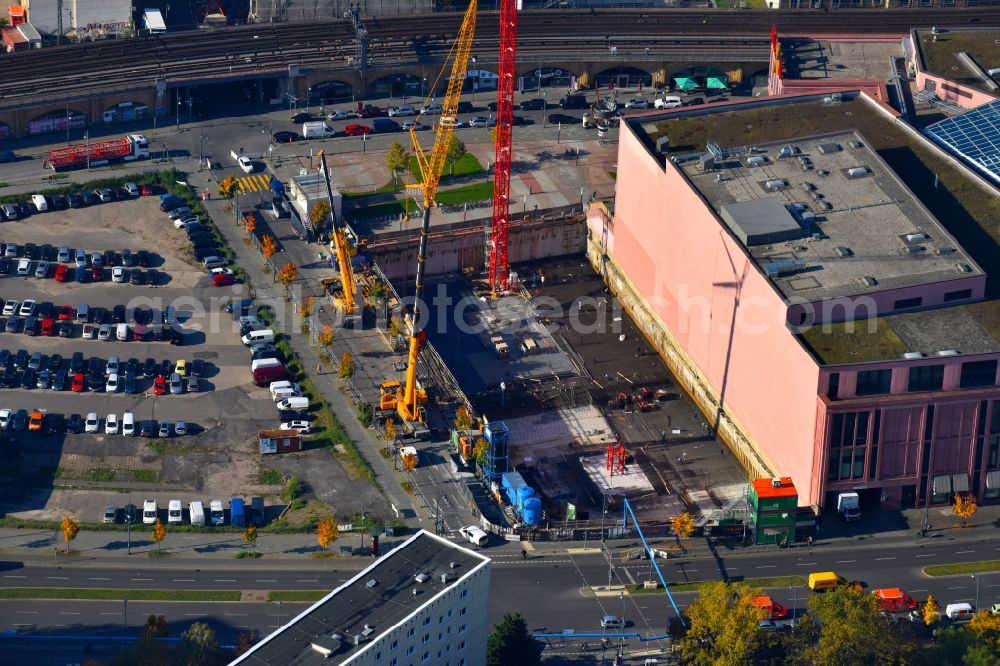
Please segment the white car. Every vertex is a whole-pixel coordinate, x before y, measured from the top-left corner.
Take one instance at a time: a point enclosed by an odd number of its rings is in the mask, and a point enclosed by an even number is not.
[[[113,355],[108,358],[108,360],[105,371],[106,375],[118,374],[120,366],[120,357],[116,355]]]
[[[654,108],[661,109],[678,108],[683,106],[683,102],[679,96],[665,96],[654,101]]]
[[[301,434],[305,434],[309,432],[311,428],[310,423],[304,420],[298,419],[285,422],[280,425],[280,430],[293,430],[297,431]]]
[[[118,420],[116,415],[112,413],[107,415],[105,423],[105,434],[118,434],[119,425]]]
[[[23,301],[18,311],[18,315],[24,317],[28,317],[33,316],[36,305],[36,300],[28,299]]]
[[[16,271],[17,276],[26,276],[30,275],[31,271],[31,259],[23,258],[19,260]]]
[[[415,121],[404,121],[401,125],[402,131],[408,131],[412,129],[416,131],[424,131],[428,129],[428,126]]]
[[[9,300],[4,303],[2,314],[5,316],[10,316],[15,314],[19,306],[19,302],[15,300]]]
[[[128,436],[134,436],[136,431],[135,428],[135,423],[134,414],[131,412],[127,412],[123,414],[122,425],[122,434]]]
[[[158,510],[157,504],[155,500],[144,500],[142,520],[143,524],[151,525],[156,523]]]
[[[97,414],[93,412],[88,413],[85,421],[85,433],[94,433],[98,432],[99,426],[99,419]]]
[[[115,283],[123,283],[127,282],[128,276],[125,268],[120,266],[115,266],[112,270],[112,281]]]
[[[209,274],[210,276],[219,275],[234,275],[234,271],[232,269],[223,267],[219,267],[210,269]]]
[[[396,107],[389,107],[388,112],[388,117],[412,116],[417,114],[414,107],[410,105],[403,105]]]
[[[98,340],[105,341],[111,340],[112,333],[112,329],[111,325],[104,324],[99,327],[98,333]]]
[[[468,123],[462,120],[456,118],[452,116],[444,116],[439,121],[440,125],[445,126],[449,126],[455,128],[463,128],[468,126]]]
[[[5,408],[6,409],[0,409],[0,430],[5,430],[9,427],[13,414],[13,410]]]
[[[355,116],[350,112],[343,110],[336,110],[328,114],[327,119],[333,121],[346,120],[351,118]]]
[[[70,249],[66,246],[62,246],[58,248],[57,261],[63,263],[68,263],[71,259]]]
[[[420,112],[421,115],[434,115],[441,114],[443,109],[441,105],[435,104],[430,104],[422,108]]]
[[[650,107],[648,100],[644,98],[639,97],[629,100],[625,105],[625,109],[646,109]]]
[[[243,172],[249,174],[254,172],[254,165],[252,161],[249,157],[244,156],[240,156],[238,159],[239,166]]]
[[[202,262],[204,267],[210,269],[215,268],[222,267],[228,264],[228,260],[222,257],[212,255],[204,258]]]
[[[114,373],[109,375],[106,382],[106,393],[117,393],[119,388],[119,378],[118,374]]]
[[[180,229],[186,228],[188,225],[198,223],[200,222],[200,218],[196,216],[189,216],[187,217],[180,218],[174,221],[175,228]]]
[[[469,127],[491,127],[496,125],[496,120],[493,118],[488,118],[481,116],[476,116],[469,121]]]
[[[97,332],[97,326],[90,324],[84,324],[82,332],[82,338],[91,340],[95,339]]]

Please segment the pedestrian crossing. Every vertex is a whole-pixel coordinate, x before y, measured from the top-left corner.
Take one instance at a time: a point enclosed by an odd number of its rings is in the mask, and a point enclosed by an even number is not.
[[[270,186],[271,176],[267,174],[255,174],[235,178],[241,193],[260,192],[268,190]]]

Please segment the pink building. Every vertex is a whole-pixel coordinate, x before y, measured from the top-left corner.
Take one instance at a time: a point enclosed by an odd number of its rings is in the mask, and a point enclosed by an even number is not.
[[[926,30],[912,30],[908,39],[908,65],[918,91],[928,91],[945,101],[966,108],[974,108],[1000,97],[1000,85],[989,72],[1000,68],[1000,49],[996,46],[1000,37],[1000,29],[963,29],[934,28]]]
[[[1000,498],[1000,443],[999,330],[984,316],[996,303],[985,301],[987,273],[938,220],[964,221],[974,207],[957,196],[935,197],[934,184],[921,179],[931,172],[951,181],[969,176],[919,135],[900,128],[892,111],[864,93],[843,90],[835,99],[822,95],[755,99],[746,103],[646,113],[628,118],[621,126],[615,209],[612,215],[593,207],[588,217],[590,258],[649,338],[752,477],[790,476],[799,490],[800,504],[830,507],[838,491],[859,490],[868,510],[949,502],[953,492],[972,492],[980,501]],[[974,196],[991,196],[973,187]]]

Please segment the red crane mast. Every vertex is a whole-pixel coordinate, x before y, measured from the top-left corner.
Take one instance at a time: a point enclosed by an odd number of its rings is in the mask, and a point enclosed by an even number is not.
[[[502,0],[500,12],[500,27],[498,77],[493,213],[488,242],[489,261],[488,277],[493,296],[497,297],[509,288],[508,235],[510,208],[510,179],[512,155],[513,96],[516,73],[517,22],[518,0]]]

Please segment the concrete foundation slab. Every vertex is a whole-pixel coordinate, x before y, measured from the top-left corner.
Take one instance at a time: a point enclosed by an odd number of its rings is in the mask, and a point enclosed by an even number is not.
[[[638,465],[626,465],[624,474],[611,475],[606,466],[606,456],[581,456],[580,462],[585,472],[603,495],[608,496],[638,497],[651,495],[655,493],[653,486]]]

